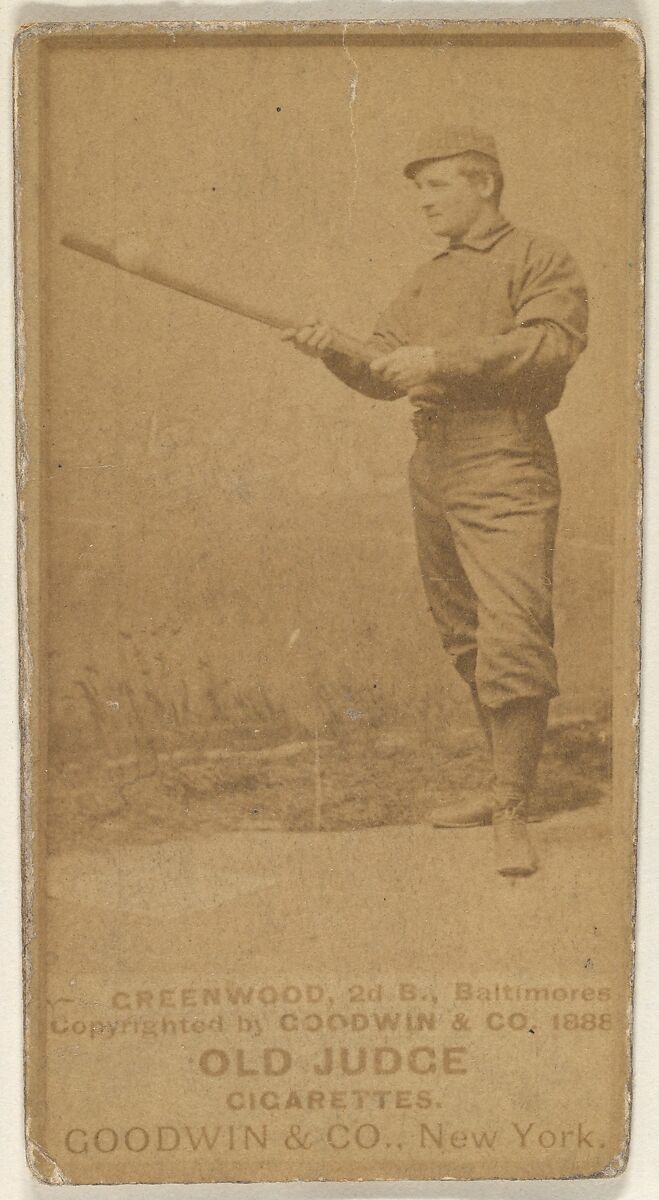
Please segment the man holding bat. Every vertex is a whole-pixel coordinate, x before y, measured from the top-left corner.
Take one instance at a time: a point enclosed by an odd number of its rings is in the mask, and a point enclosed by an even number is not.
[[[450,801],[434,812],[433,825],[447,827],[493,824],[497,869],[504,875],[530,875],[537,867],[526,829],[528,804],[546,731],[549,700],[558,693],[552,610],[552,564],[560,491],[555,453],[545,417],[559,403],[568,373],[586,344],[588,304],[585,287],[572,257],[559,245],[511,226],[499,209],[503,178],[494,138],[474,128],[442,126],[428,131],[405,170],[433,233],[444,241],[437,255],[419,269],[380,318],[362,354],[347,352],[343,336],[319,319],[285,330],[282,336],[303,351],[316,356],[346,384],[365,395],[388,400],[407,395],[414,402],[418,441],[410,466],[410,485],[421,571],[430,606],[445,649],[470,690],[492,760],[492,786],[488,796]]]

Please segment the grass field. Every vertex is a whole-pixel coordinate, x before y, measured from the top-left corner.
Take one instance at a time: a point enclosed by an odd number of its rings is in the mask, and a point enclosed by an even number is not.
[[[339,736],[324,728],[316,735],[279,741],[263,737],[249,746],[214,743],[209,729],[207,746],[132,756],[121,759],[62,763],[52,769],[49,813],[50,847],[54,852],[72,845],[100,849],[103,844],[156,843],[173,838],[203,838],[224,830],[315,830],[335,831],[423,822],[435,803],[486,784],[486,764],[476,730],[468,723],[457,729],[439,728],[433,741],[426,738],[425,730],[379,729],[357,722]],[[610,776],[610,738],[605,724],[593,721],[554,724],[547,740],[534,801],[535,812],[541,816],[606,802]]]
[[[406,489],[388,494],[365,493],[347,521],[345,497],[307,497],[303,506],[284,493],[285,512],[272,521],[265,492],[243,507],[228,502],[211,519],[179,529],[151,511],[137,555],[135,521],[122,526],[122,559],[111,554],[110,532],[96,529],[88,537],[108,568],[77,576],[74,562],[60,564],[61,588],[53,588],[48,729],[51,845],[163,841],[171,837],[203,837],[224,829],[339,830],[421,822],[436,803],[484,782],[485,764],[466,689],[442,652],[422,588]],[[552,706],[553,724],[540,773],[537,802],[544,813],[596,803],[605,795],[609,777],[610,609],[609,559],[599,547],[563,536],[557,554],[556,619],[561,695]]]

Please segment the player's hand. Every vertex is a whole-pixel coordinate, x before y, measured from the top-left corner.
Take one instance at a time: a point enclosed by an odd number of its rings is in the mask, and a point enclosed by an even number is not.
[[[437,382],[436,383],[416,386],[408,390],[407,395],[407,399],[419,410],[425,410],[431,408],[436,410],[437,406],[446,398],[446,390],[441,383]]]
[[[295,348],[313,357],[320,357],[326,351],[332,348],[334,331],[330,325],[317,316],[311,316],[299,326],[288,328],[282,331],[281,336],[282,340],[292,342]]]
[[[390,353],[373,360],[370,365],[370,370],[382,380],[393,384],[403,390],[408,390],[434,381],[437,373],[437,360],[435,351],[432,347],[411,346],[401,347]]]

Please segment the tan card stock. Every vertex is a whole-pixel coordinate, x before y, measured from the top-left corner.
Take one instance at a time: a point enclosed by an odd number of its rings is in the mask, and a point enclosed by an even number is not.
[[[621,1172],[628,1153],[635,831],[643,266],[643,51],[640,31],[623,21],[474,23],[36,25],[19,34],[16,53],[17,294],[28,1160],[51,1183],[586,1177]]]

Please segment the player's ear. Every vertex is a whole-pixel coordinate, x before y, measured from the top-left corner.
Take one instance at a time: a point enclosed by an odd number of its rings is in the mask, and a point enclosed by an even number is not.
[[[496,183],[494,175],[488,171],[483,171],[475,180],[478,192],[482,199],[492,199],[495,193]]]

